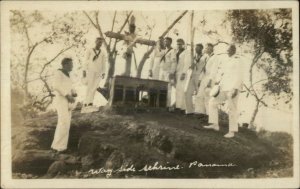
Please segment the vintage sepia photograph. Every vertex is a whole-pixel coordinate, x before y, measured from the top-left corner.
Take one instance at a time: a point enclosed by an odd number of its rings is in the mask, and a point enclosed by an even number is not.
[[[240,187],[255,187],[255,179],[275,181],[260,186],[268,187],[299,186],[299,3],[294,1],[259,2],[253,3],[240,1],[222,2],[139,1],[59,2],[12,2],[1,2],[1,171],[3,188],[35,187],[48,188],[57,187],[92,188],[111,187],[110,182],[118,181],[119,187],[131,187],[123,182],[141,183],[134,187],[211,187],[230,186],[230,182],[224,185],[218,183],[227,181],[238,182]],[[206,181],[217,185],[200,185]],[[163,186],[154,181],[163,179]],[[251,182],[251,185],[243,185],[242,181]],[[196,183],[190,185],[186,178]]]

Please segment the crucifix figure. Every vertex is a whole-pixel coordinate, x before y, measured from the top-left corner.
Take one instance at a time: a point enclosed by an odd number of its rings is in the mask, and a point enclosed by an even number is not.
[[[129,32],[125,32],[125,34],[115,33],[110,31],[105,33],[106,36],[112,38],[114,38],[118,40],[124,40],[125,49],[123,54],[122,56],[125,60],[125,70],[123,74],[122,75],[126,76],[130,76],[131,74],[131,66],[133,54],[134,53],[133,48],[134,47],[136,46],[136,43],[142,44],[150,46],[154,46],[156,43],[155,41],[151,40],[143,39],[138,37],[138,36],[135,32],[136,27],[135,22],[135,18],[133,15],[130,19],[129,24]]]
[[[123,74],[125,76],[130,76],[131,72],[131,68],[132,58],[134,51],[133,52],[133,47],[136,47],[136,44],[134,43],[135,39],[136,41],[137,35],[135,32],[136,27],[135,22],[135,18],[133,15],[130,20],[129,27],[129,32],[125,32],[125,39],[124,41],[125,51],[124,51],[122,56],[125,60],[125,70]]]

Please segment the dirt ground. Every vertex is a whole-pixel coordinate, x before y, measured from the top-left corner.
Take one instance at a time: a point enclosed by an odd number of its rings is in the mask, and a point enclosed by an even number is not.
[[[222,137],[228,130],[228,120],[226,114],[220,112],[220,120],[221,130],[217,132],[201,128],[205,124],[205,120],[196,117],[186,116],[180,113],[171,113],[164,110],[152,110],[119,109],[115,110],[108,110],[87,114],[82,114],[78,111],[73,112],[68,148],[71,150],[68,154],[64,154],[54,157],[49,151],[54,134],[57,118],[55,114],[46,114],[34,119],[27,120],[21,125],[13,125],[12,133],[13,153],[13,178],[121,178],[235,178],[276,177],[292,177],[292,137],[285,133],[272,133],[266,132],[256,133],[245,128],[240,128],[236,137],[229,139]],[[110,174],[102,170],[114,170]],[[194,129],[196,125],[201,129]]]

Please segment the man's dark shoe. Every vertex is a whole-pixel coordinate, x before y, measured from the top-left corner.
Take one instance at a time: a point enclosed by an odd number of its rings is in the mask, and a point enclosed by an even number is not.
[[[57,154],[68,154],[72,152],[68,149],[61,151],[57,151]]]
[[[202,121],[204,122],[208,122],[208,115],[204,114],[200,114],[196,115],[199,116],[197,118]]]
[[[174,113],[180,114],[181,113],[181,109],[177,108],[175,108],[174,111]]]
[[[52,158],[56,158],[58,154],[58,151],[52,148],[50,150],[50,155]]]
[[[58,152],[58,151],[52,148],[51,147],[50,152],[54,154]]]

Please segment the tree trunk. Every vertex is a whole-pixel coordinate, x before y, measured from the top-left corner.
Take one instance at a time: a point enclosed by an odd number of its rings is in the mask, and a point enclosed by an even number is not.
[[[258,101],[256,101],[256,105],[251,117],[251,119],[249,125],[249,127],[252,131],[253,130],[255,129],[254,122],[256,118],[257,114],[259,110],[259,108],[260,102]]]
[[[190,30],[191,42],[190,40],[191,44],[191,60],[192,62],[190,63],[193,63],[194,55],[194,32],[193,25],[194,15],[194,11],[192,11],[191,16],[191,21]]]
[[[174,26],[181,18],[182,20],[182,17],[189,11],[185,11],[173,22],[161,36],[162,37],[164,37]]]
[[[29,93],[28,90],[28,73],[30,62],[31,56],[34,50],[40,43],[36,43],[29,51],[29,52],[27,56],[25,67],[24,78],[24,83],[25,97],[27,98]]]
[[[143,56],[138,66],[137,73],[136,77],[139,78],[141,77],[141,73],[143,68],[146,61],[149,57],[150,55],[153,51],[155,47],[156,46],[154,46],[150,48]]]
[[[115,11],[114,14],[113,21],[111,29],[112,33],[113,32],[115,23],[116,15],[117,15],[117,11]],[[110,37],[108,46],[111,47],[111,43],[112,37],[111,39]]]
[[[114,76],[115,68],[116,56],[116,47],[118,40],[116,39],[114,43],[113,48],[111,48],[111,37],[109,43],[109,44],[106,49],[109,56],[109,61],[108,59],[109,65],[108,74],[107,79],[105,85],[108,85],[106,86],[110,87],[109,84],[110,79]],[[98,31],[100,35],[102,31],[101,28],[101,27],[98,21],[99,20],[96,20],[97,24],[93,24],[93,22],[89,16],[85,13],[87,17],[88,17],[90,21],[95,27]],[[118,34],[120,34],[126,25],[132,13],[132,11],[130,11],[130,12],[127,16],[122,26],[118,32]],[[110,32],[113,32],[113,30],[115,22],[115,17],[117,12],[115,12],[113,20],[112,31]]]
[[[109,68],[108,75],[106,83],[106,85],[109,85],[109,83],[110,79],[114,76],[115,70],[116,57],[117,57],[116,47],[118,40],[116,39],[114,43],[113,48],[110,48],[111,50],[108,52],[109,56]],[[120,34],[125,27],[132,13],[132,10],[127,16],[122,26],[118,32]],[[110,45],[108,46],[110,47]],[[109,87],[111,86],[107,86]]]
[[[109,66],[107,79],[109,79],[113,77],[115,70],[115,65],[116,57],[117,56],[113,57],[113,53],[110,53],[109,56],[109,61],[108,59],[109,63]]]
[[[255,55],[250,66],[250,70],[248,71],[250,72],[249,77],[250,85],[251,83],[250,89],[253,88],[253,69],[255,65],[262,55],[263,54],[263,50],[261,48]]]
[[[263,50],[261,48],[255,55],[250,66],[250,71],[249,69],[250,74],[249,77],[250,83],[250,87],[249,89],[250,91],[253,90],[253,94],[251,93],[249,94],[252,94],[256,99],[256,106],[254,112],[252,114],[249,124],[249,128],[251,129],[255,129],[254,124],[255,119],[257,114],[259,110],[260,100],[259,100],[256,92],[254,88],[253,87],[253,69],[255,65],[259,59],[262,55],[263,54]]]
[[[141,73],[143,68],[146,61],[149,57],[150,55],[153,51],[155,47],[156,46],[152,46],[151,49],[146,52],[143,56],[143,57],[140,62],[138,66],[137,72],[137,76],[135,77],[139,78],[141,77]],[[165,37],[166,34],[167,36],[167,34],[174,26],[188,11],[185,11],[172,23],[160,37]]]

